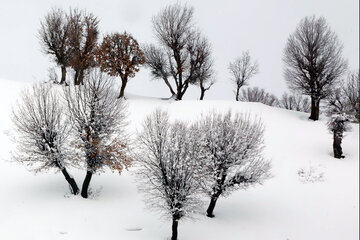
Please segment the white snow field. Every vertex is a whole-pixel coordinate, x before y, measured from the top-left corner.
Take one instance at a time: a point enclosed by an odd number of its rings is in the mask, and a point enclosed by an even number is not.
[[[229,109],[235,112],[245,112],[261,116],[266,127],[265,136],[265,156],[272,161],[272,177],[262,185],[243,191],[238,191],[226,198],[220,198],[214,212],[216,217],[212,219],[205,217],[205,211],[209,200],[204,197],[204,209],[192,219],[181,221],[179,227],[179,240],[186,240],[355,240],[359,239],[359,125],[352,124],[352,131],[347,133],[342,144],[346,158],[339,160],[332,157],[332,136],[327,130],[325,117],[321,115],[321,120],[315,122],[308,120],[308,114],[270,107],[257,103],[247,103],[231,101],[182,101],[176,102],[128,95],[130,124],[129,131],[134,132],[139,130],[144,117],[158,107],[168,110],[172,119],[195,120],[203,113],[214,110],[225,112]],[[10,117],[11,107],[21,90],[27,83],[5,80],[0,80],[1,85],[0,94],[0,240],[23,239],[50,240],[57,239],[78,240],[82,239],[127,240],[160,240],[171,239],[171,222],[145,208],[142,195],[138,192],[133,170],[125,171],[120,176],[109,171],[103,174],[93,176],[91,187],[94,193],[91,199],[84,199],[79,196],[72,196],[63,175],[52,171],[35,175],[23,166],[11,161],[11,151],[14,146],[11,138],[14,134]],[[75,179],[80,186],[85,175],[84,170],[68,168]]]

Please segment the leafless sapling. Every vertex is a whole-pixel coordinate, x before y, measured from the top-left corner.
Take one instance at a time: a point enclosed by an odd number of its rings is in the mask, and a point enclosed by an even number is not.
[[[199,206],[200,200],[199,196],[200,192],[198,163],[195,158],[198,153],[198,149],[196,143],[185,123],[177,122],[170,124],[167,113],[157,109],[153,114],[149,115],[144,122],[142,132],[139,136],[139,151],[137,155],[137,173],[140,183],[139,187],[147,196],[146,202],[151,210],[157,210],[161,212],[166,216],[172,218],[172,240],[176,240],[178,235],[178,224],[179,220],[192,214]]]
[[[126,105],[125,100],[117,98],[115,92],[112,87],[112,80],[105,74],[96,69],[91,71],[90,74],[85,76],[83,85],[70,88],[65,88],[65,96],[71,121],[76,137],[73,146],[81,150],[82,155],[80,156],[85,163],[87,171],[82,187],[81,194],[84,198],[88,198],[88,188],[93,174],[102,170],[106,167],[121,173],[123,169],[130,166],[131,160],[129,153],[129,140],[125,130],[127,125],[126,116]]]
[[[311,113],[309,119],[315,120],[319,120],[319,114],[320,100],[326,98],[336,86],[340,78],[347,68],[347,63],[342,56],[342,51],[343,47],[335,32],[333,32],[323,17],[317,18],[313,16],[302,19],[296,30],[288,39],[284,52],[283,60],[285,64],[285,78],[289,88],[302,94],[310,96],[311,100]]]
[[[201,164],[203,173],[204,190],[209,196],[211,200],[207,212],[207,217],[214,217],[213,212],[217,201],[220,196],[226,196],[236,189],[245,189],[256,184],[260,184],[269,177],[270,163],[263,158],[262,151],[264,146],[263,141],[263,137],[264,127],[260,120],[251,119],[249,115],[233,114],[230,111],[225,114],[220,114],[214,112],[204,117],[198,122],[196,127],[201,134],[198,140],[201,144],[199,149],[204,157]]]
[[[229,64],[229,70],[232,77],[231,80],[234,82],[236,86],[236,90],[235,95],[236,101],[239,101],[240,93],[240,88],[243,86],[247,85],[248,80],[260,71],[257,69],[259,69],[258,64],[256,61],[252,62],[249,51],[247,51],[242,53],[241,57],[239,57]]]
[[[40,84],[38,85],[33,85],[32,89],[22,92],[20,101],[18,103],[17,107],[13,109],[13,115],[12,119],[18,134],[17,142],[18,144],[18,150],[14,155],[14,159],[32,168],[36,172],[45,171],[54,168],[61,171],[69,184],[73,194],[78,194],[79,189],[75,181],[68,173],[66,167],[71,164],[75,164],[74,159],[71,155],[67,142],[69,133],[69,124],[65,123],[63,108],[56,94],[49,84]]]
[[[57,65],[61,67],[61,77],[60,84],[66,84],[66,68],[70,65],[71,53],[71,49],[69,44],[70,30],[67,17],[65,12],[60,8],[53,8],[45,17],[41,22],[41,25],[38,34],[38,36],[42,50],[45,54],[49,54],[53,56],[55,61]]]
[[[116,33],[105,36],[101,44],[98,48],[96,52],[96,58],[99,66],[101,70],[107,73],[112,76],[120,76],[122,83],[119,98],[123,97],[125,88],[129,80],[134,77],[139,68],[145,61],[144,53],[140,48],[138,42],[128,33],[124,32],[123,34]]]
[[[195,76],[203,71],[207,62],[203,65],[199,60],[205,61],[209,58],[197,58],[196,54],[202,51],[201,48],[205,46],[207,52],[204,56],[209,54],[209,49],[201,37],[198,42],[193,40],[198,34],[194,27],[193,18],[193,8],[185,5],[175,4],[166,7],[157,15],[153,18],[153,25],[154,31],[160,45],[160,48],[153,45],[148,45],[144,47],[146,66],[150,68],[152,76],[156,79],[163,79],[172,94],[177,100],[181,100],[190,85],[199,83],[199,79]],[[174,86],[171,85],[171,79],[173,80]],[[200,47],[196,51],[194,47]],[[193,44],[197,42],[202,44]]]

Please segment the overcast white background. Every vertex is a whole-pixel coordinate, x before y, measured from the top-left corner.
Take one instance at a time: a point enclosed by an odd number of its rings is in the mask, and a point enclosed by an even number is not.
[[[325,17],[344,45],[344,57],[348,59],[350,70],[358,69],[359,63],[359,0],[280,0],[272,1],[248,0],[230,0],[214,1],[197,0],[195,1],[183,1],[194,7],[196,25],[209,39],[212,45],[217,82],[207,94],[204,99],[233,99],[233,87],[229,80],[230,76],[227,69],[229,62],[241,54],[243,50],[249,50],[252,57],[258,60],[260,73],[250,80],[250,86],[259,86],[279,96],[287,89],[282,72],[283,67],[282,56],[287,38],[295,29],[300,20],[304,17],[313,15]],[[18,81],[46,81],[48,68],[54,65],[49,58],[41,53],[37,37],[40,21],[53,5],[65,8],[74,7],[84,8],[93,13],[100,19],[101,40],[103,34],[116,31],[121,32],[125,31],[129,32],[141,43],[156,42],[152,30],[151,18],[161,10],[165,5],[176,2],[161,0],[151,1],[127,0],[82,0],[57,0],[53,1],[43,0],[34,1],[0,0],[0,78]],[[127,87],[127,92],[142,95],[164,97],[169,97],[169,92],[166,86],[160,81],[152,81],[149,73],[146,69],[142,68],[136,77],[130,81]],[[185,95],[185,99],[196,99],[199,95],[199,89],[191,88],[189,92]]]

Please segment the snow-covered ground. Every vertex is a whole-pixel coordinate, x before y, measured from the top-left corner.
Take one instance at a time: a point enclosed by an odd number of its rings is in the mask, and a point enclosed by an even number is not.
[[[219,239],[230,240],[321,240],[355,240],[359,238],[359,125],[352,124],[352,131],[346,134],[342,147],[347,158],[339,160],[332,157],[332,136],[327,130],[325,116],[316,122],[308,120],[308,114],[270,107],[257,103],[248,103],[229,101],[183,101],[175,102],[128,95],[130,130],[135,134],[145,116],[157,107],[168,110],[172,119],[195,120],[203,113],[214,110],[225,112],[229,109],[238,112],[249,112],[262,118],[266,126],[265,137],[265,154],[272,163],[272,178],[260,186],[244,191],[238,191],[226,198],[220,198],[214,211],[216,218],[208,219],[203,212],[197,215],[193,219],[181,221],[179,227],[179,240]],[[156,240],[169,239],[171,232],[170,222],[145,208],[141,194],[138,193],[133,170],[125,171],[120,175],[109,172],[92,177],[91,188],[94,193],[92,199],[84,199],[79,196],[72,196],[62,175],[51,172],[35,175],[17,163],[11,162],[10,153],[14,146],[12,141],[13,131],[10,117],[11,107],[25,83],[0,79],[0,224],[0,239],[35,239],[39,240],[60,239],[95,239]],[[68,169],[80,185],[86,172],[77,169]],[[204,199],[204,213],[209,200]],[[302,170],[302,174],[297,173]]]

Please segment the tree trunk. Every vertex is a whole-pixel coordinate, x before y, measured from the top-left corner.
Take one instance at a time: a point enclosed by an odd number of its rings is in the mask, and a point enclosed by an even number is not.
[[[176,96],[176,100],[182,100],[183,95],[180,88],[180,90],[179,90],[178,88]]]
[[[61,79],[60,84],[68,85],[66,83],[66,68],[63,64],[63,66],[61,66]]]
[[[338,133],[334,132],[333,135],[333,149],[334,157],[340,159],[340,158],[344,158],[341,145],[342,139],[342,138]]]
[[[67,168],[64,168],[61,170],[66,180],[69,184],[71,188],[72,193],[75,195],[77,195],[79,193],[79,189],[75,181],[68,173],[66,169]]]
[[[88,189],[92,176],[92,172],[88,170],[82,186],[81,195],[84,198],[88,198]]]
[[[124,91],[127,84],[127,80],[122,80],[122,83],[119,96],[117,97],[119,98],[123,98],[124,96]]]
[[[179,219],[178,218],[173,216],[172,227],[172,235],[171,240],[177,240],[178,236],[178,223]]]
[[[200,100],[203,100],[205,93],[206,90],[203,88],[201,88],[201,91]]]
[[[80,70],[79,72],[77,84],[75,85],[83,85],[84,74],[84,70]]]
[[[79,75],[79,70],[75,70],[74,81],[74,85],[79,85],[78,81]]]
[[[320,100],[316,99],[315,100],[312,96],[311,99],[311,114],[309,118],[310,119],[315,121],[319,119],[319,112]]]
[[[239,92],[240,88],[241,87],[237,86],[236,95],[236,101],[239,101]]]
[[[217,199],[217,197],[211,197],[211,200],[209,206],[207,210],[207,216],[211,218],[215,217],[215,214],[214,216],[213,211],[215,207]]]
[[[175,93],[171,85],[167,79],[165,78],[163,78],[163,79],[165,83],[168,87],[173,97],[175,94]]]

